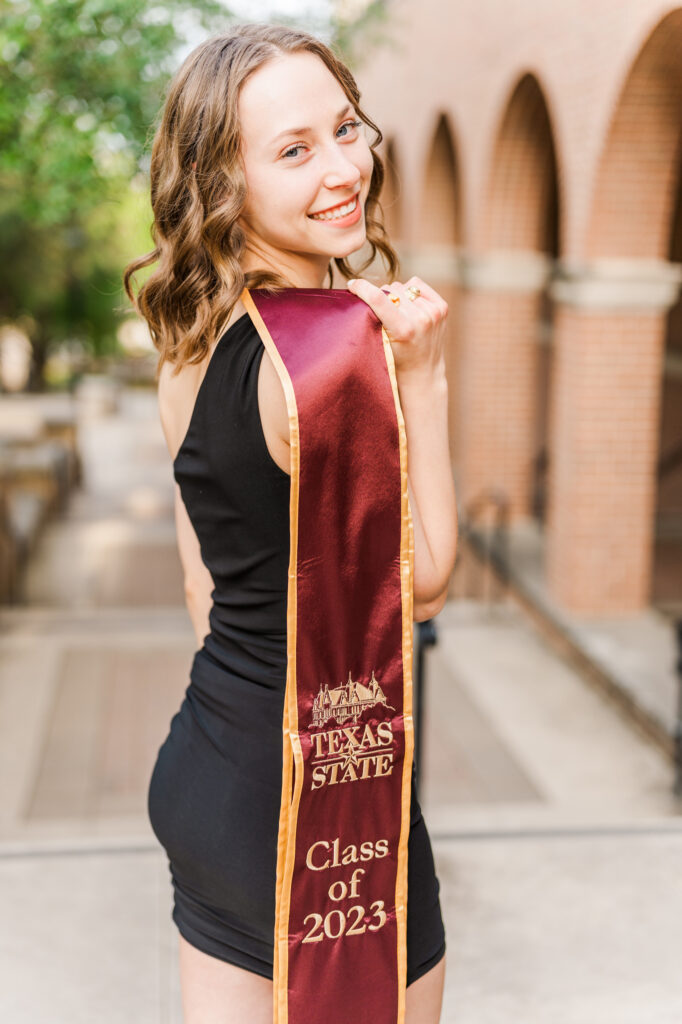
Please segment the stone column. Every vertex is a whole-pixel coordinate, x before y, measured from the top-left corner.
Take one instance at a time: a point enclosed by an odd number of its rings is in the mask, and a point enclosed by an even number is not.
[[[551,418],[551,462],[549,467],[546,566],[547,585],[554,600],[567,610],[586,615],[609,615],[635,612],[649,603],[654,525],[661,386],[667,310],[676,302],[682,276],[682,265],[655,260],[601,259],[580,264],[562,264],[549,289],[556,306]]]
[[[406,281],[413,275],[418,276],[438,292],[448,304],[449,310],[446,325],[445,350],[446,374],[448,379],[449,393],[448,399],[450,452],[454,466],[459,464],[458,409],[459,348],[458,321],[459,317],[458,252],[456,245],[448,243],[425,243],[400,250],[402,280]]]
[[[460,497],[463,507],[476,499],[484,490],[495,488],[508,500],[511,520],[529,515],[536,444],[535,435],[539,355],[541,299],[553,265],[552,257],[535,251],[511,250],[476,254],[461,252],[459,264],[461,299],[459,383]]]

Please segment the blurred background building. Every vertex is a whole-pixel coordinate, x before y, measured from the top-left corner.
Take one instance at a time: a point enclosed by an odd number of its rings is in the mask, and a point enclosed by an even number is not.
[[[389,169],[385,206],[404,259],[404,278],[416,273],[438,289],[450,303],[451,440],[463,511],[494,491],[518,537],[518,560],[532,563],[553,603],[582,616],[628,615],[651,605],[674,614],[682,611],[682,155],[682,9],[673,4],[639,0],[562,5],[535,0],[510,5],[490,0],[454,4],[425,0],[420,5],[394,4],[400,45],[382,51],[362,69],[363,100],[385,134]]]

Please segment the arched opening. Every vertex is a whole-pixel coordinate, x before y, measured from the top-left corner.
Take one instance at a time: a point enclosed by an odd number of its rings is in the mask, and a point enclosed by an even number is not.
[[[459,292],[456,274],[458,246],[460,242],[460,177],[453,135],[446,115],[441,113],[437,118],[424,168],[419,209],[417,246],[419,258],[415,259],[416,273],[434,287],[448,304],[449,311],[446,323],[445,350],[446,372],[449,384],[449,432],[451,456],[455,467],[459,461],[459,421],[458,382],[460,374],[459,359]]]
[[[651,592],[652,603],[677,619],[682,618],[682,299],[679,297],[668,313],[665,332],[661,384],[654,522],[655,526]],[[678,177],[669,251],[670,263],[682,264],[682,160],[678,165]]]
[[[626,74],[604,142],[585,231],[585,261],[577,282],[584,295],[561,313],[562,411],[556,422],[563,454],[551,506],[556,506],[559,529],[551,560],[554,583],[570,606],[598,612],[633,612],[655,602],[672,607],[682,599],[680,528],[682,521],[682,429],[680,367],[682,316],[679,301],[679,270],[672,263],[682,261],[682,218],[680,212],[680,145],[682,138],[682,9],[663,18],[651,33]]]
[[[384,163],[385,175],[380,200],[384,215],[385,226],[392,243],[399,249],[403,240],[404,234],[402,211],[402,192],[397,151],[395,139],[387,139],[385,151],[382,157]]]
[[[524,74],[516,83],[505,106],[491,152],[490,168],[482,210],[480,251],[470,259],[466,349],[467,394],[464,412],[469,440],[465,454],[467,495],[472,502],[492,487],[506,506],[511,520],[534,517],[541,526],[544,521],[547,466],[550,462],[549,437],[553,341],[553,308],[546,287],[560,247],[560,221],[555,144],[549,112],[541,86],[533,74]]]

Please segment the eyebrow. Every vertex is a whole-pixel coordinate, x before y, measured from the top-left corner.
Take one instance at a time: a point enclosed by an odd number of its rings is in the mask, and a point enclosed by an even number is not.
[[[273,144],[283,137],[293,134],[301,134],[313,131],[312,127],[293,127],[285,130],[277,134],[272,140]],[[346,104],[336,116],[336,120],[340,119],[343,116],[350,110],[353,109],[351,104]]]

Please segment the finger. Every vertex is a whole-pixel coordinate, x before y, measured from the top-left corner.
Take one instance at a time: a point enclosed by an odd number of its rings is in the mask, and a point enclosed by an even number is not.
[[[391,336],[397,340],[403,339],[407,340],[411,337],[413,329],[410,320],[390,298],[386,292],[365,279],[360,278],[348,281],[348,289],[358,296],[370,306]]]
[[[389,295],[392,293],[397,295],[402,301],[401,309],[406,317],[412,324],[415,329],[425,329],[438,323],[442,316],[440,309],[432,303],[429,299],[422,295],[416,297],[407,291],[408,285],[396,280],[392,282],[390,286],[385,286],[390,289]],[[422,301],[416,302],[417,298]]]
[[[437,324],[442,315],[440,309],[424,295],[416,295],[408,291],[409,285],[404,285],[398,281],[393,281],[390,287],[391,291],[402,300],[402,310],[415,326],[421,328],[427,328]]]
[[[409,283],[404,284],[399,281],[393,281],[389,287],[391,291],[403,300],[403,310],[416,326],[423,327],[437,324],[445,315],[440,306],[436,305],[424,293],[417,296],[408,291]],[[414,277],[412,281],[420,280]]]
[[[447,314],[448,308],[447,304],[443,298],[430,286],[420,278],[416,276],[412,276],[407,283],[407,286],[414,285],[420,289],[421,295],[414,300],[418,302],[420,298],[424,298],[434,304],[438,310],[443,316]]]

